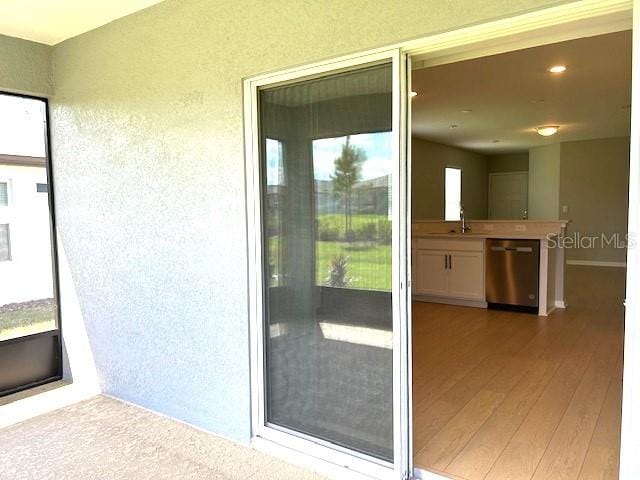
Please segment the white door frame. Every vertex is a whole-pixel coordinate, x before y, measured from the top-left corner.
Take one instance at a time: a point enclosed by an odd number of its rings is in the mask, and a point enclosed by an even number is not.
[[[432,66],[486,56],[579,38],[627,30],[634,27],[633,53],[633,92],[640,92],[640,0],[582,0],[513,17],[485,23],[409,42],[402,47],[402,55],[422,67]],[[629,248],[627,267],[627,288],[625,324],[625,349],[620,470],[620,480],[634,480],[640,477],[640,412],[640,327],[635,327],[640,321],[640,308],[637,303],[640,290],[640,256],[635,248]],[[639,240],[640,224],[640,95],[634,93],[632,102],[630,199],[629,210],[629,231],[632,238]],[[412,457],[408,460],[416,478],[445,480],[444,476],[414,467]],[[409,337],[411,343],[411,315],[407,317]],[[413,449],[412,434],[410,430],[411,449]]]
[[[254,446],[333,476],[352,478],[401,479],[408,475],[408,394],[406,390],[407,366],[407,325],[403,320],[407,311],[406,258],[407,233],[406,218],[402,213],[407,209],[406,172],[400,160],[405,154],[400,140],[407,137],[402,119],[407,103],[400,100],[407,97],[403,80],[406,74],[398,48],[392,48],[250,78],[244,81],[246,182],[248,217],[249,269],[249,302],[252,392],[252,442]],[[393,326],[393,394],[394,464],[313,437],[267,424],[265,409],[264,323],[262,290],[263,262],[261,231],[260,159],[258,113],[258,90],[263,87],[291,83],[367,66],[382,62],[391,62],[393,76],[392,115],[392,132],[394,147],[394,166],[392,178],[392,294]]]
[[[640,231],[640,94],[640,8],[640,0],[582,0],[488,22],[397,44],[246,79],[244,84],[245,137],[248,251],[252,396],[252,445],[334,477],[357,478],[403,478],[411,471],[417,478],[444,479],[439,475],[413,468],[411,425],[411,367],[410,248],[411,236],[410,185],[411,158],[409,146],[410,118],[407,95],[410,90],[410,62],[422,62],[422,66],[434,65],[495,54],[578,38],[634,28],[632,121],[629,198],[629,234],[637,239]],[[257,133],[257,88],[336,70],[353,68],[376,59],[393,58],[394,72],[394,127],[398,125],[396,139],[400,156],[394,181],[394,191],[401,195],[393,210],[393,257],[397,264],[393,270],[394,308],[394,339],[394,368],[400,375],[394,375],[394,422],[406,423],[400,438],[394,435],[395,469],[375,464],[346,452],[335,450],[310,439],[297,439],[295,446],[287,443],[291,439],[266,436],[260,402],[263,385],[261,348],[261,244],[255,240],[260,233],[259,197],[256,193],[260,182],[255,172],[258,166]],[[625,350],[620,472],[620,479],[629,480],[640,478],[640,390],[640,325],[640,308],[638,304],[640,289],[640,255],[636,249],[629,247],[627,263],[627,289],[625,325]],[[395,325],[397,315],[404,320],[403,325]],[[332,462],[325,461],[327,454],[333,455]],[[635,6],[633,24],[631,20],[631,8]],[[397,406],[396,399],[408,400]]]
[[[637,245],[628,249],[627,256],[627,282],[625,324],[622,412],[620,479],[640,479],[640,318],[640,308],[638,304],[640,291],[640,253]],[[640,231],[640,0],[633,0],[633,32],[632,103],[630,157],[629,211],[628,233],[637,244]]]

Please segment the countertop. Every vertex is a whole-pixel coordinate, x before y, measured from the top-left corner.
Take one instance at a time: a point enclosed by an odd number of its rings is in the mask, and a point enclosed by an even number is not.
[[[542,240],[546,240],[551,236],[557,236],[557,233],[550,233],[546,234],[522,232],[512,233],[474,232],[468,233],[416,233],[412,234],[412,238],[451,238],[462,239],[466,238],[471,239],[485,239],[489,238],[502,239]]]

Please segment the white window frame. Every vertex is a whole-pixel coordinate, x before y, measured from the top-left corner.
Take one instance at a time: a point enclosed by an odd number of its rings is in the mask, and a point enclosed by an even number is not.
[[[363,478],[377,477],[378,472],[370,471],[356,474],[352,467],[359,462],[346,452],[336,456],[333,469],[317,458],[328,452],[313,449],[301,453],[298,449],[315,446],[313,441],[304,442],[293,449],[262,437],[256,403],[263,380],[258,378],[259,360],[256,356],[257,333],[255,325],[257,298],[256,279],[261,278],[261,252],[255,249],[256,229],[260,228],[259,215],[256,209],[254,189],[258,184],[254,178],[257,159],[253,134],[257,126],[256,107],[256,81],[269,83],[285,82],[302,74],[312,75],[355,64],[366,56],[392,51],[400,73],[399,98],[394,98],[394,111],[400,113],[399,166],[404,197],[394,209],[394,243],[398,237],[401,245],[394,246],[394,255],[404,253],[405,257],[398,259],[400,279],[394,278],[394,284],[404,285],[401,315],[404,322],[399,340],[404,356],[397,361],[401,367],[400,375],[394,375],[394,394],[409,399],[399,419],[409,425],[407,438],[400,439],[408,468],[404,473],[398,470],[399,460],[396,456],[396,470],[390,478],[446,479],[441,475],[414,468],[412,451],[411,370],[411,332],[410,287],[410,255],[411,229],[410,188],[411,155],[409,147],[410,115],[408,111],[407,93],[411,90],[410,70],[412,61],[418,61],[424,66],[475,58],[631,28],[631,12],[633,7],[633,92],[640,92],[640,0],[580,0],[573,2],[541,9],[508,18],[504,18],[360,53],[245,80],[244,91],[246,176],[248,215],[249,274],[253,444],[296,463],[322,471],[336,477]],[[640,296],[640,251],[629,248],[627,263],[627,291],[625,325],[625,352],[620,471],[620,480],[640,479],[640,386],[640,325],[640,308],[637,301]],[[640,95],[634,93],[632,103],[632,118],[629,202],[629,233],[640,240]],[[398,217],[404,226],[404,231],[396,232],[400,224]],[[395,382],[401,376],[403,381]]]

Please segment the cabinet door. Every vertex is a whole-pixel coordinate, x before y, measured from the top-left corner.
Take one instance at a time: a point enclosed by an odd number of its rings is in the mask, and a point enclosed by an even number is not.
[[[484,287],[484,257],[482,252],[450,252],[450,258],[451,262],[448,278],[449,283],[448,288],[449,296],[462,299],[479,300],[484,300],[485,296]]]
[[[419,294],[439,296],[448,296],[448,271],[445,267],[446,256],[446,252],[434,250],[423,250],[417,249],[414,261],[415,266],[414,273],[414,289],[415,293]]]

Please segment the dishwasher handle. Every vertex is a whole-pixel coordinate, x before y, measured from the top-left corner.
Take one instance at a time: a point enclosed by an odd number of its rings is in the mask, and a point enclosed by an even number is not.
[[[496,252],[505,252],[505,253],[509,252],[526,253],[533,253],[533,248],[531,247],[509,247],[494,246],[490,247],[491,251]]]

